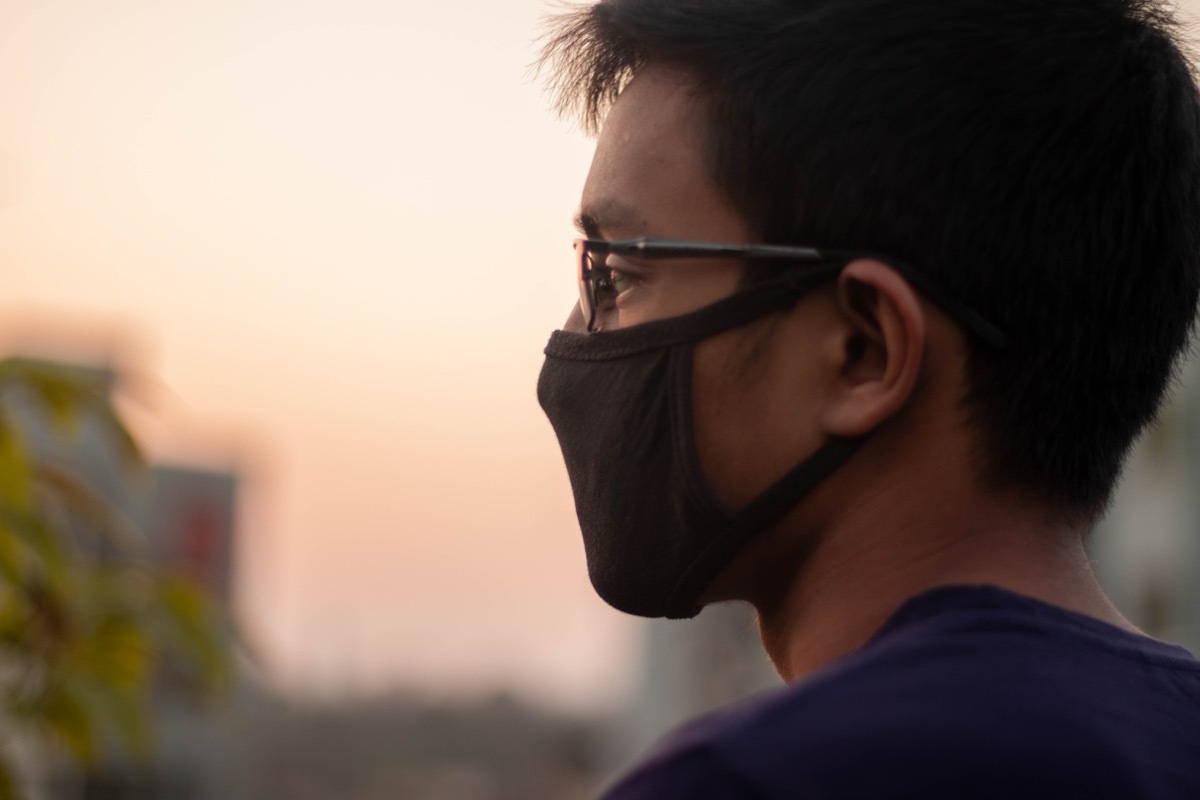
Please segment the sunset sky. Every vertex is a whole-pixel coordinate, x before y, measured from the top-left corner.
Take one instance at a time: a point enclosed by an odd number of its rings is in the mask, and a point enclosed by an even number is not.
[[[237,469],[243,478],[240,610],[268,673],[288,687],[334,693],[407,683],[449,692],[505,685],[577,706],[603,702],[627,682],[636,628],[591,595],[558,447],[533,394],[543,345],[575,299],[570,263],[571,218],[592,147],[571,125],[554,120],[529,73],[543,2],[312,0],[170,3],[153,0],[5,0],[0,9],[0,264],[0,335],[5,346],[115,362],[134,377],[133,420],[154,453],[164,459]]]
[[[571,124],[554,120],[530,72],[540,20],[553,6],[541,0],[216,0],[192,3],[152,0],[0,0],[0,347],[114,362],[131,378],[130,415],[156,457],[238,471],[243,480],[238,604],[248,638],[269,676],[291,690],[357,693],[400,683],[449,693],[509,687],[552,703],[589,708],[618,697],[631,680],[639,627],[595,598],[589,586],[562,459],[533,394],[544,343],[574,303],[569,224],[593,146]]]

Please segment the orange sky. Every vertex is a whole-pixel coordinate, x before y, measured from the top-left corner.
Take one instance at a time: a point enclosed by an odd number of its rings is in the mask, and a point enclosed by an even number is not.
[[[527,75],[542,2],[252,0],[179,5],[150,0],[9,0],[0,7],[0,236],[0,329],[9,343],[38,342],[121,359],[142,376],[155,414],[135,417],[154,451],[170,458],[238,466],[245,478],[241,609],[270,672],[288,685],[338,691],[407,681],[449,690],[509,684],[577,705],[602,702],[628,679],[634,627],[591,595],[558,449],[533,395],[542,345],[573,303],[569,223],[592,148],[582,135],[546,114],[546,99]]]

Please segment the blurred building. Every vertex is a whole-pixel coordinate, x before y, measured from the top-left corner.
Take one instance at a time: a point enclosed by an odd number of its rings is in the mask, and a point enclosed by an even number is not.
[[[256,691],[245,674],[233,676],[233,696],[220,702],[204,698],[190,681],[166,668],[158,680],[153,700],[154,752],[149,762],[113,758],[87,774],[67,768],[54,777],[53,800],[239,800],[249,797],[249,780],[253,762],[253,742],[249,740],[245,716],[255,701],[247,695]],[[232,473],[153,464],[144,486],[125,497],[122,509],[145,536],[148,560],[153,566],[183,575],[203,586],[220,607],[231,651],[236,648],[231,606],[234,575],[233,562],[237,478]],[[98,460],[83,462],[86,475],[96,469],[113,469],[115,465]]]

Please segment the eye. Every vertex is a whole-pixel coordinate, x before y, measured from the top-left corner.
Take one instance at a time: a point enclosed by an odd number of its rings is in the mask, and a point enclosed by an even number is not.
[[[595,295],[598,308],[605,309],[610,309],[614,307],[618,297],[626,292],[638,283],[637,277],[619,270],[608,267],[604,267],[595,270],[594,275]]]

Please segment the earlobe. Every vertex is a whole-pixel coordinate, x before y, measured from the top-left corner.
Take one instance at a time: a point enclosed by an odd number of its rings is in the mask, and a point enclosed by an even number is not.
[[[832,436],[854,437],[866,434],[900,411],[915,390],[925,348],[926,330],[925,313],[917,293],[898,272],[883,262],[871,259],[859,259],[848,264],[840,274],[836,289],[836,301],[843,332],[837,355],[838,387],[821,417],[826,433]]]

